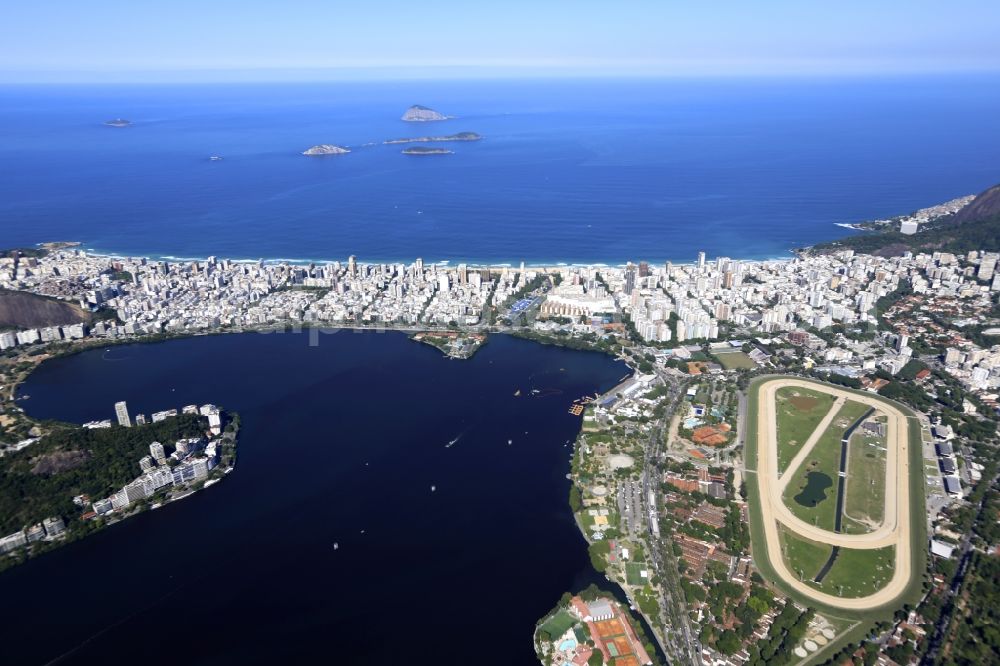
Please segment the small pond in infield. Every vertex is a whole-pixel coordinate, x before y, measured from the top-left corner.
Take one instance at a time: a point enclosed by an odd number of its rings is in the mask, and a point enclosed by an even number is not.
[[[806,479],[806,485],[793,499],[802,506],[810,508],[814,507],[827,498],[826,489],[830,488],[833,484],[832,479],[826,473],[812,471],[808,473]]]

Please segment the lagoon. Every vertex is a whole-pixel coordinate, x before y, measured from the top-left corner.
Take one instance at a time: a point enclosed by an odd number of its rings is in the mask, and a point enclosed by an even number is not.
[[[309,345],[309,334],[277,333],[208,336],[93,350],[44,363],[22,387],[23,405],[31,416],[81,422],[113,415],[113,402],[126,399],[133,414],[210,401],[242,415],[237,469],[218,484],[184,500],[133,518],[0,574],[0,593],[10,611],[0,629],[6,664],[104,663],[191,664],[309,663],[365,664],[398,663],[432,654],[439,663],[456,663],[472,654],[482,664],[529,664],[535,661],[531,638],[535,624],[566,591],[605,581],[590,567],[585,544],[567,504],[570,445],[581,424],[566,411],[574,398],[611,388],[628,369],[605,355],[545,346],[496,334],[470,361],[451,360],[401,333],[341,332]]]

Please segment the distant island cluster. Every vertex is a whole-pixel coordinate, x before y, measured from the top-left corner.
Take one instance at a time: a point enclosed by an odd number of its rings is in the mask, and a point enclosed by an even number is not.
[[[466,131],[445,135],[433,135],[390,139],[382,141],[383,145],[401,145],[420,143],[434,143],[479,141],[482,137],[478,133]],[[449,120],[453,118],[428,107],[420,105],[413,105],[405,111],[400,120],[407,122],[433,122]],[[319,144],[304,151],[302,155],[311,156],[322,156],[346,154],[351,152],[349,147],[331,144]],[[401,152],[405,155],[413,155],[417,156],[454,154],[453,150],[444,147],[416,146],[407,145]]]
[[[401,154],[418,156],[454,154],[453,150],[444,147],[414,146],[409,144],[467,142],[482,140],[482,136],[475,132],[463,131],[458,133],[443,135],[432,135],[389,139],[382,141],[382,145],[407,145],[402,149]],[[432,122],[449,120],[454,118],[422,105],[413,105],[405,111],[400,120],[407,122]],[[347,154],[352,152],[350,147],[336,144],[317,144],[303,151],[302,155],[313,157],[321,157]],[[122,118],[116,118],[104,122],[106,126],[118,128],[133,127],[133,122]],[[222,156],[212,155],[209,161],[222,161]],[[372,143],[365,146],[377,145]]]

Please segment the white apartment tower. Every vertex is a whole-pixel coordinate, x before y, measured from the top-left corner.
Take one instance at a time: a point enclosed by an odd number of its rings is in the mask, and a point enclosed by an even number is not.
[[[132,423],[128,411],[126,401],[121,401],[116,403],[115,404],[115,411],[117,419],[119,425],[125,427],[131,427]]]
[[[157,441],[153,441],[149,446],[149,450],[151,455],[156,461],[161,462],[165,460],[165,450],[163,444]]]

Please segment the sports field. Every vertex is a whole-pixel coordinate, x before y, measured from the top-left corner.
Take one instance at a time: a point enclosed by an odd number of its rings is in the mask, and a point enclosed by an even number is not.
[[[565,610],[561,609],[542,623],[539,629],[548,633],[550,637],[554,638],[560,636],[576,624],[577,620],[569,613]]]
[[[626,580],[629,585],[636,586],[645,586],[649,581],[649,575],[648,571],[649,567],[645,563],[630,562],[625,564]],[[643,571],[647,571],[647,577],[642,576]]]
[[[752,369],[757,366],[752,359],[742,351],[735,350],[733,351],[713,352],[712,354],[726,370],[741,369]]]

